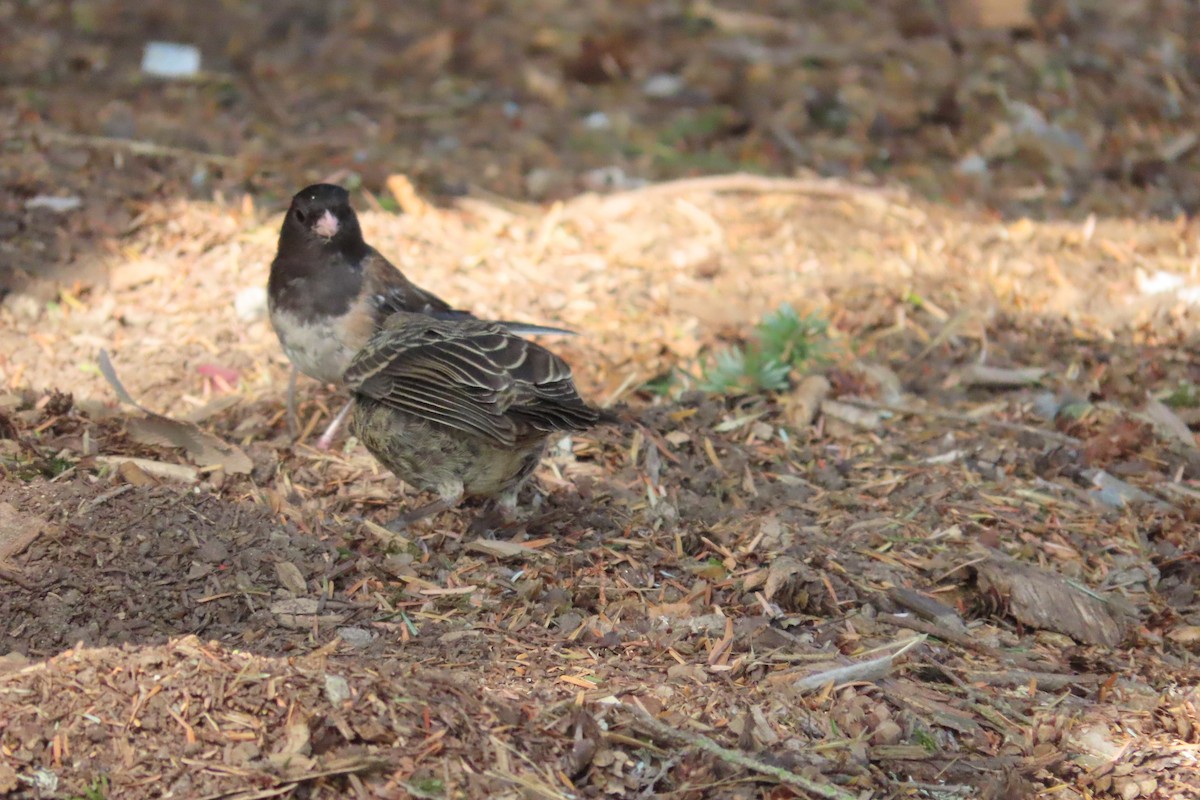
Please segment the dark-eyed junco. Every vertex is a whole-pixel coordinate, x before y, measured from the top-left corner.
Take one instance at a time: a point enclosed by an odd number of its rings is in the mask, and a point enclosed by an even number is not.
[[[438,500],[394,521],[403,524],[453,506],[466,496],[498,500],[499,511],[512,513],[519,491],[537,465],[551,433],[583,430],[600,422],[618,422],[618,417],[589,405],[578,395],[569,365],[544,347],[518,336],[498,323],[473,319],[441,319],[420,313],[398,312],[390,316],[346,370],[343,381],[354,397],[354,434],[383,465],[410,485],[438,496]]]
[[[268,305],[271,322],[293,367],[288,388],[288,420],[295,425],[295,383],[297,370],[319,381],[339,384],[350,361],[389,314],[399,311],[420,313],[446,319],[474,319],[470,312],[454,309],[440,298],[412,283],[392,264],[365,241],[346,189],[330,184],[313,184],[294,195],[283,224],[268,283]],[[498,324],[518,334],[571,334],[565,329],[503,321]],[[347,403],[317,443],[326,448],[351,407]]]

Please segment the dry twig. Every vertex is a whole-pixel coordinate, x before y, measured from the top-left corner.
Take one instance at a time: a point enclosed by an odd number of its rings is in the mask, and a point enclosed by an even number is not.
[[[807,778],[783,768],[766,764],[742,752],[723,747],[704,735],[680,730],[658,720],[641,707],[623,702],[622,707],[636,717],[639,725],[643,726],[651,735],[660,739],[678,741],[704,751],[726,762],[773,778],[782,783],[796,787],[817,796],[834,800],[855,800],[853,795],[837,787]]]
[[[892,413],[973,424],[980,424],[997,429],[1020,433],[1032,434],[1062,445],[1077,447],[1082,446],[1083,442],[1074,437],[1029,425],[973,416],[961,413],[936,409],[918,408],[881,403],[866,398],[842,398],[842,402]]]
[[[331,764],[328,768],[297,776],[290,776],[276,786],[259,790],[235,789],[205,796],[197,800],[263,800],[289,793],[302,784],[326,778],[340,776],[348,776],[385,767],[387,762],[381,759],[354,756]]]
[[[186,159],[219,165],[231,165],[237,163],[237,158],[222,155],[202,152],[186,148],[139,140],[69,133],[51,130],[40,130],[36,137],[45,142],[96,149],[124,151],[139,156],[160,157]]]

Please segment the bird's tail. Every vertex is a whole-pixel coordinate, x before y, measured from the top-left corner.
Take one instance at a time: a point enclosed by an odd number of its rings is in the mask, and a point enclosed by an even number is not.
[[[635,414],[627,405],[622,404],[608,408],[596,408],[598,415],[598,419],[596,424],[609,424],[618,426],[624,428],[640,424]]]
[[[519,336],[540,335],[560,335],[573,336],[578,335],[575,331],[556,327],[539,325],[517,321],[498,321],[494,324],[500,325],[510,332]]]

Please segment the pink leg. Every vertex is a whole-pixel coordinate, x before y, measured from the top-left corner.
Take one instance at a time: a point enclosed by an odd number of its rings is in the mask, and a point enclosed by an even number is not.
[[[334,437],[349,415],[353,408],[353,400],[346,403],[317,441],[317,448],[321,450],[328,450],[332,443]]]

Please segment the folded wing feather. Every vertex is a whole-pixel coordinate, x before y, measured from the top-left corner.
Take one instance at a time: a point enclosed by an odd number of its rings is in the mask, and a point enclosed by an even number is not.
[[[393,314],[352,363],[344,377],[350,390],[400,410],[510,447],[525,438],[560,430],[579,430],[596,423],[600,415],[579,398],[568,365],[544,347],[520,338],[497,324],[474,320],[443,320],[420,314],[401,313]]]

